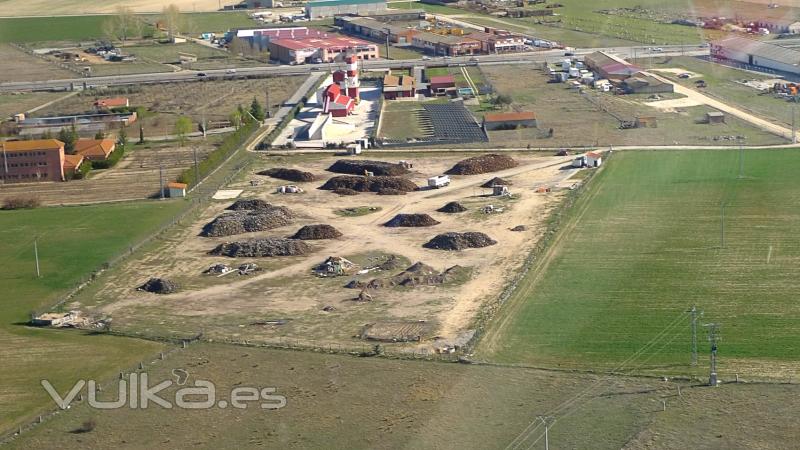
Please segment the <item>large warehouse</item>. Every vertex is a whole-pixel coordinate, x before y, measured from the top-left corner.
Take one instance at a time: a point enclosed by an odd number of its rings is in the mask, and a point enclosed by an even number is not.
[[[306,15],[312,20],[340,15],[350,14],[363,15],[384,11],[388,8],[386,0],[312,0],[307,3],[305,7]]]
[[[377,59],[380,55],[377,44],[354,38],[334,36],[316,38],[290,39],[273,39],[268,46],[271,59],[290,64],[302,64],[312,62],[329,62],[340,61],[348,54],[352,54],[359,60]]]
[[[761,41],[733,36],[711,43],[711,55],[718,58],[733,60],[752,65],[795,74],[800,74],[800,51]]]

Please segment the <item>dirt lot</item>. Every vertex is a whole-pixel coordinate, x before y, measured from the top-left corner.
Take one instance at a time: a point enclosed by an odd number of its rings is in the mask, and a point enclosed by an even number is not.
[[[124,96],[128,98],[131,106],[145,108],[139,120],[130,127],[129,136],[138,136],[140,124],[144,127],[145,136],[161,136],[173,134],[175,121],[180,114],[187,115],[193,121],[193,131],[197,130],[197,125],[205,118],[211,128],[227,124],[230,114],[234,112],[239,104],[248,108],[255,96],[263,106],[266,102],[266,91],[269,90],[273,113],[277,110],[279,104],[289,98],[303,82],[303,77],[281,77],[249,80],[235,80],[171,83],[90,91],[57,103],[36,113],[39,116],[46,116],[78,113],[92,110],[94,101],[99,98],[111,96]]]
[[[484,73],[497,92],[510,94],[513,99],[512,110],[532,110],[537,114],[538,128],[489,132],[490,141],[503,146],[561,147],[592,145],[634,145],[646,143],[650,145],[713,145],[720,141],[718,136],[744,136],[746,145],[763,145],[787,143],[783,139],[761,130],[739,119],[731,118],[720,126],[712,126],[702,123],[705,113],[712,110],[705,106],[695,107],[676,101],[678,107],[660,110],[646,104],[654,100],[647,95],[616,95],[589,90],[581,94],[562,83],[552,84],[547,82],[547,78],[541,71],[522,66],[482,67]],[[621,130],[618,118],[632,121],[641,116],[656,117],[658,128],[642,128]],[[526,78],[526,84],[521,87],[517,80]],[[553,128],[553,137],[547,137],[549,128]],[[664,97],[675,99],[676,94],[668,94]]]
[[[202,329],[206,335],[219,338],[266,340],[290,339],[302,343],[329,343],[352,344],[362,325],[380,320],[412,321],[425,320],[436,324],[436,335],[451,340],[468,327],[482,303],[500,292],[542,232],[550,208],[557,204],[561,193],[539,194],[532,192],[537,185],[562,181],[575,172],[559,169],[566,159],[553,157],[521,158],[522,166],[490,174],[454,177],[452,185],[441,190],[423,190],[400,196],[377,196],[371,193],[340,197],[333,193],[316,189],[332,175],[324,170],[337,158],[268,158],[253,172],[278,165],[308,170],[322,177],[316,182],[300,184],[307,192],[290,196],[274,193],[279,181],[251,174],[229,187],[244,190],[243,197],[258,198],[291,209],[299,218],[292,224],[268,231],[220,238],[199,237],[200,229],[232,202],[218,202],[209,207],[199,220],[150,254],[109,275],[108,281],[86,292],[78,301],[93,312],[112,315],[116,328],[153,334],[186,336]],[[330,223],[345,235],[337,240],[309,241],[313,251],[307,256],[272,258],[230,258],[210,256],[206,253],[220,243],[256,237],[288,237],[304,224]],[[343,288],[352,278],[363,282],[396,274],[419,260],[440,271],[455,265],[470,268],[470,278],[451,285],[385,288],[370,292],[375,301],[353,302],[360,290]],[[342,256],[366,268],[392,253],[403,260],[396,270],[320,279],[309,270],[330,256]],[[482,231],[499,242],[496,246],[453,252],[426,249],[421,246],[434,236],[447,231]],[[422,186],[430,176],[442,173],[463,157],[458,155],[422,157],[415,153],[411,180]],[[256,262],[267,270],[245,277],[234,274],[218,277],[201,275],[202,271],[219,261],[236,266],[245,262]],[[399,213],[427,213],[442,223],[432,227],[416,228],[388,228],[381,225]],[[179,293],[157,297],[133,289],[153,275],[174,280],[184,288]],[[501,199],[484,196],[490,191],[477,187],[496,174],[513,182],[514,199]],[[340,217],[336,212],[343,207],[382,206],[381,212],[353,217]],[[451,201],[461,201],[471,210],[458,214],[437,213],[437,209]],[[479,209],[489,204],[504,208],[502,213],[484,214]],[[518,224],[528,227],[522,233],[509,230]],[[282,325],[263,325],[263,321],[282,320]],[[263,185],[251,186],[250,179],[262,179]],[[333,306],[335,311],[323,311],[324,306]]]
[[[2,60],[5,68],[13,68],[13,70],[4,70],[0,71],[0,82],[19,81],[38,81],[65,78],[73,78],[77,76],[75,73],[58,67],[57,65],[27,54],[8,44],[0,44],[0,60]]]
[[[105,2],[88,2],[80,0],[61,0],[54,2],[50,2],[42,0],[8,0],[3,3],[3,16],[11,17],[33,15],[31,16],[58,15],[112,13],[120,6],[124,6],[141,13],[146,12],[161,13],[164,2],[153,0],[144,0],[124,1],[116,0]],[[176,0],[169,3],[179,7],[181,11],[216,11],[224,6],[235,4],[239,1],[223,0],[198,0],[194,1],[184,0]]]
[[[0,191],[0,199],[30,194],[35,195],[45,205],[77,204],[115,200],[127,200],[147,198],[158,194],[160,184],[159,167],[163,166],[165,181],[172,181],[186,168],[193,164],[193,147],[197,146],[199,160],[213,149],[213,145],[217,138],[210,138],[206,141],[192,141],[185,147],[181,147],[174,143],[136,145],[114,168],[93,171],[87,180],[73,180],[66,182],[48,182],[4,185]]]

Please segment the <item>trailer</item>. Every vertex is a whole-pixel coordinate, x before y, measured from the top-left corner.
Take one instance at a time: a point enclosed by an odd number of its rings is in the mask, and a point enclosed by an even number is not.
[[[435,176],[428,179],[428,187],[436,189],[449,185],[451,180],[449,176],[445,175]]]

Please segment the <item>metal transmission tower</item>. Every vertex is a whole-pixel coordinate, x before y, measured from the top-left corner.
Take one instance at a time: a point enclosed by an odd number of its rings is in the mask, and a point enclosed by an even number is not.
[[[545,432],[544,436],[545,440],[545,450],[549,450],[549,427],[555,422],[555,418],[551,416],[540,416],[542,415],[536,417],[544,424],[545,428]]]
[[[692,306],[692,308],[688,311],[691,315],[691,324],[692,342],[692,346],[691,365],[696,367],[698,360],[698,353],[697,330],[697,324],[698,318],[702,316],[703,312],[697,310],[696,306]]]
[[[708,339],[711,345],[710,366],[709,385],[715,387],[718,385],[716,365],[717,350],[718,348],[717,343],[720,339],[719,334],[719,329],[720,325],[716,323],[710,323],[704,325],[708,330]]]

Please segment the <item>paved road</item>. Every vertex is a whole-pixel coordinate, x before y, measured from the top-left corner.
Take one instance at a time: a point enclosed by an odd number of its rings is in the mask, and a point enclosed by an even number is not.
[[[32,82],[12,82],[0,83],[0,92],[80,88],[84,87],[172,82],[181,81],[235,78],[270,75],[274,76],[305,75],[315,72],[326,72],[339,69],[344,67],[342,63],[331,63],[327,64],[293,66],[281,65],[271,65],[219,70],[167,72],[67,79]],[[362,67],[368,69],[406,68],[415,66],[436,67],[464,64],[514,64],[530,62],[556,62],[564,58],[564,50],[546,50],[524,53],[468,56],[447,58],[437,57],[426,59],[394,60],[378,60],[364,61]],[[637,47],[603,48],[579,49],[574,51],[574,55],[583,55],[597,51],[607,51],[615,53],[624,58],[632,57],[635,53],[639,56],[677,56],[681,55],[700,56],[708,55],[708,49],[700,49],[695,46],[665,46],[663,53],[642,54],[646,49]]]

